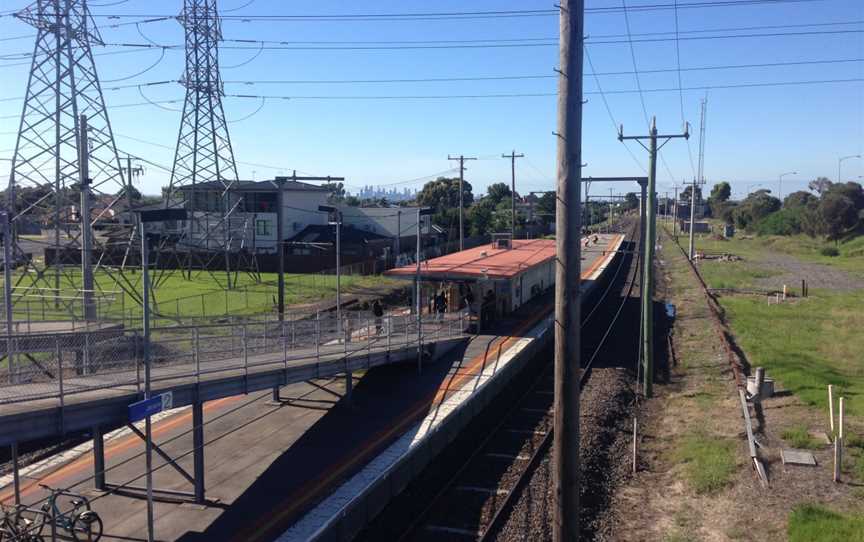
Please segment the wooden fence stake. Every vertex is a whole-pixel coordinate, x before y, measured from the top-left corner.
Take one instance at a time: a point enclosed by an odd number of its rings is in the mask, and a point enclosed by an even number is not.
[[[832,439],[836,438],[835,437],[834,411],[833,398],[833,385],[829,384],[828,387],[829,413],[830,434]]]
[[[633,422],[633,433],[632,456],[632,473],[635,475],[637,471],[637,419],[634,415]]]

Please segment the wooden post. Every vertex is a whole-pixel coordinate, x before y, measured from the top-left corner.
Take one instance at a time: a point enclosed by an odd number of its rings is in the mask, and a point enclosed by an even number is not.
[[[828,387],[829,414],[829,419],[831,439],[835,438],[834,408],[833,399],[833,385],[829,384]]]
[[[634,415],[633,422],[633,432],[632,455],[632,474],[636,475],[637,471],[637,441],[638,435],[637,430],[638,424],[637,419]]]
[[[579,433],[580,417],[580,324],[581,320],[580,303],[581,258],[580,253],[581,213],[582,117],[582,80],[584,0],[561,0],[560,4],[559,31],[559,49],[557,161],[556,240],[557,257],[555,261],[554,409],[552,462],[553,468],[553,516],[552,535],[554,542],[579,541],[580,491]]]

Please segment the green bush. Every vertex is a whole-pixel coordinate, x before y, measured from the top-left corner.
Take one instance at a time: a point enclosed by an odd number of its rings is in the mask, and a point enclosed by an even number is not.
[[[840,254],[839,250],[833,246],[824,246],[820,251],[821,256],[833,257],[838,257]]]
[[[799,208],[786,208],[768,215],[756,223],[755,228],[757,234],[762,236],[773,235],[787,236],[801,234],[801,218],[802,210]]]

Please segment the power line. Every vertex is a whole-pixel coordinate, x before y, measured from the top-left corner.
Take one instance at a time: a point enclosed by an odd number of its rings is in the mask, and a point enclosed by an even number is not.
[[[228,94],[224,97],[255,99],[302,100],[421,100],[522,98],[558,96],[556,92],[539,92],[535,93],[479,94],[407,95],[328,95],[266,95],[244,94]],[[643,93],[666,92],[716,90],[746,88],[790,86],[801,86],[823,84],[837,84],[863,82],[864,78],[824,79],[793,81],[761,82],[694,86],[680,88],[676,87],[647,88],[640,89]],[[152,101],[148,101],[107,106],[108,109],[130,108],[158,104],[173,104],[182,102],[183,98]],[[615,90],[593,91],[582,92],[586,95],[634,94],[640,91],[636,89],[613,89]],[[0,119],[20,118],[20,114],[0,116]]]
[[[675,43],[677,76],[679,91],[679,98],[681,121],[683,126],[687,122],[684,111],[684,100],[682,86],[683,88],[679,38],[679,22],[677,6],[678,0],[675,0],[674,20],[675,36],[676,38]],[[696,176],[696,170],[689,138],[687,138],[686,143],[689,160],[692,172],[694,177]]]
[[[228,21],[254,22],[261,21],[271,22],[276,21],[290,22],[295,21],[393,21],[416,20],[479,19],[515,18],[546,16],[558,16],[559,9],[536,9],[530,10],[457,11],[447,12],[421,12],[333,14],[285,15],[268,14],[262,15],[223,15],[222,19]],[[710,1],[679,3],[677,9],[695,9],[729,7],[744,7],[758,5],[776,5],[821,2],[826,0],[714,0]],[[668,10],[676,9],[673,3],[656,3],[633,6],[627,8],[615,7],[593,7],[585,8],[585,13],[598,14],[612,14],[624,11],[637,12]],[[175,15],[155,14],[92,13],[93,18],[121,19],[126,18],[144,18],[143,22],[153,22],[157,20],[176,19]],[[2,12],[0,16],[14,16],[17,11]],[[193,21],[194,16],[185,18]]]
[[[595,82],[608,115],[613,125],[613,129],[617,133],[619,125],[612,112],[606,96],[600,83],[599,79],[596,75],[595,68],[591,59],[591,57],[587,45],[584,49],[585,57],[587,61],[591,72],[594,76]],[[641,170],[647,174],[647,170],[633,152],[627,144],[622,141],[620,141],[634,162]],[[582,92],[586,94],[590,93]]]
[[[622,0],[623,12],[628,43],[634,72],[634,76],[646,125],[650,128],[650,122],[645,101],[644,94],[642,90],[638,67],[635,53],[635,49],[632,37],[628,13],[626,4],[626,0]],[[665,168],[671,179],[675,178],[663,154],[658,151],[657,153],[660,157]],[[676,38],[675,42],[677,47],[678,41]],[[677,0],[675,5],[677,6]]]

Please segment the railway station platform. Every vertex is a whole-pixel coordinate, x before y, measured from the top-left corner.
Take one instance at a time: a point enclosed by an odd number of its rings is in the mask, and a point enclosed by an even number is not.
[[[452,421],[475,410],[544,341],[551,340],[552,293],[528,301],[479,335],[439,337],[448,347],[437,352],[435,361],[426,361],[418,375],[416,343],[406,345],[404,362],[357,366],[350,381],[341,377],[346,368],[325,374],[306,373],[302,381],[275,383],[281,388],[277,399],[272,396],[273,381],[259,388],[228,389],[220,396],[204,403],[197,415],[188,404],[159,415],[153,425],[154,440],[166,456],[154,455],[154,484],[158,490],[155,510],[157,539],[176,541],[251,541],[337,539],[357,530],[430,459],[435,450],[448,442],[447,432],[457,430]],[[46,496],[38,483],[79,491],[88,496],[105,523],[105,540],[146,540],[145,502],[141,488],[144,473],[143,442],[129,429],[121,429],[104,439],[105,483],[102,490],[94,489],[94,453],[88,443],[20,473],[22,502],[35,503]],[[583,289],[590,292],[622,248],[623,236],[609,234],[583,248]],[[203,466],[207,499],[197,504],[182,493],[190,491],[191,482],[176,470],[194,471],[196,440],[189,429],[193,417],[203,419]],[[0,480],[0,501],[8,503],[13,495],[7,479]],[[0,404],[0,425],[4,415],[26,403]],[[59,407],[55,397],[42,410],[45,415]],[[406,324],[406,337],[416,331]],[[354,389],[347,395],[347,383]]]

